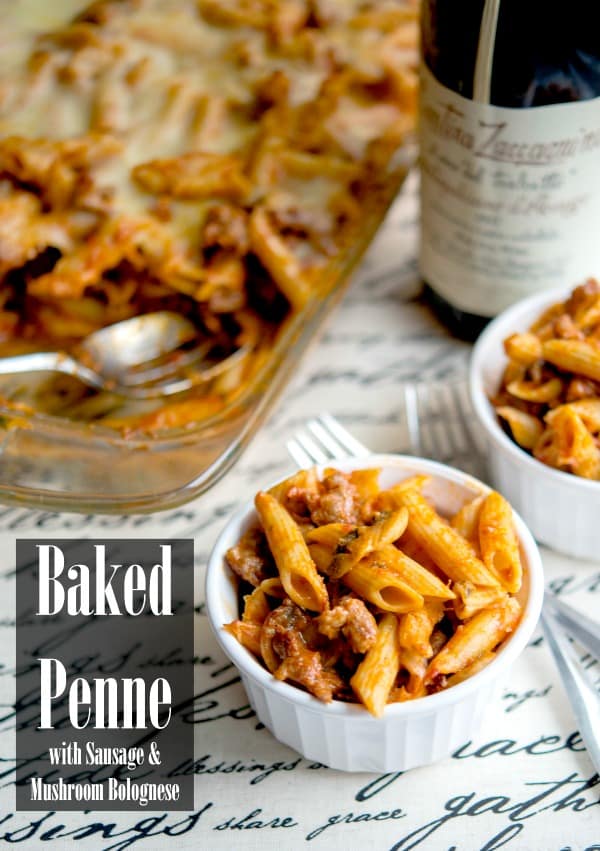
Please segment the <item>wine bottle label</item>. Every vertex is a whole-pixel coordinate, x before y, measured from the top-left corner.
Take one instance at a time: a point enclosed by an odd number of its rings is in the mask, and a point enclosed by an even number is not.
[[[422,218],[420,262],[422,277],[443,297],[458,309],[483,316],[492,316],[520,298],[540,290],[562,286],[567,289],[591,276],[600,276],[600,99],[525,109],[503,108],[469,100],[441,85],[427,68],[422,66],[420,131],[421,141]]]

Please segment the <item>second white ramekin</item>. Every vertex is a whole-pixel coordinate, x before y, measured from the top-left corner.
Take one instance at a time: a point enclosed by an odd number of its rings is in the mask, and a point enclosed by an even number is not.
[[[470,395],[477,419],[486,440],[491,480],[495,488],[503,494],[525,521],[538,541],[569,556],[600,561],[600,482],[592,481],[560,471],[542,463],[520,448],[502,429],[489,398],[497,392],[507,360],[503,344],[504,340],[513,333],[526,331],[547,307],[568,297],[569,293],[563,289],[544,292],[519,302],[504,312],[489,325],[477,341],[472,356],[470,370]]]
[[[238,668],[251,704],[259,718],[277,739],[310,759],[340,770],[380,772],[404,770],[443,759],[476,734],[488,705],[507,681],[511,665],[527,644],[538,620],[543,596],[543,574],[541,560],[535,542],[521,519],[514,516],[524,567],[524,581],[520,596],[524,611],[519,625],[488,666],[472,677],[444,691],[413,701],[388,705],[382,718],[374,718],[360,705],[334,701],[326,705],[294,685],[276,680],[256,658],[223,629],[223,624],[239,617],[236,581],[225,561],[225,553],[257,518],[250,501],[232,517],[216,542],[208,563],[206,586],[207,609],[212,628],[222,649]],[[425,473],[435,477],[426,491],[444,514],[453,514],[468,498],[490,491],[486,486],[464,473],[434,462],[417,458],[389,455],[374,455],[365,459],[336,461],[335,466],[345,471],[369,467],[381,467],[381,487],[387,487],[415,473]]]

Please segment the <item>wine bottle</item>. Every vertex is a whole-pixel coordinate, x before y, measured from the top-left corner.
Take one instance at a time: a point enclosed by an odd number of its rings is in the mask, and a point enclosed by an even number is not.
[[[472,340],[492,316],[526,295],[554,287],[569,288],[600,271],[600,4],[594,0],[454,0],[422,0],[422,48],[420,130],[421,150],[421,232],[420,265],[427,298],[453,332]]]

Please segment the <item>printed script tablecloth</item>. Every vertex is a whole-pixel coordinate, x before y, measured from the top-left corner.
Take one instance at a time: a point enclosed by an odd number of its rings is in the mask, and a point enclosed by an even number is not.
[[[212,542],[233,508],[263,484],[292,469],[284,447],[285,439],[310,416],[326,410],[339,417],[364,443],[379,451],[408,450],[401,389],[405,381],[435,381],[462,377],[465,372],[470,347],[451,339],[416,299],[418,287],[415,253],[417,227],[415,181],[409,181],[348,294],[271,417],[236,468],[209,494],[183,508],[150,517],[94,517],[0,508],[0,532],[4,559],[0,592],[0,699],[3,709],[0,733],[0,840],[26,848],[137,849],[321,849],[333,846],[364,851],[422,848],[426,851],[491,851],[500,847],[521,851],[553,851],[600,848],[599,781],[576,730],[576,724],[548,650],[539,631],[514,668],[509,687],[490,709],[482,732],[441,763],[399,775],[344,774],[307,761],[276,741],[256,720],[235,672],[214,643],[203,607],[204,567]],[[14,698],[14,542],[17,537],[194,537],[196,546],[196,641],[195,756],[186,769],[196,774],[196,809],[194,813],[65,813],[27,814],[14,812],[14,732],[10,706]],[[548,583],[583,610],[596,613],[600,594],[600,565],[577,562],[544,551]],[[599,682],[597,661],[588,659],[589,675]]]

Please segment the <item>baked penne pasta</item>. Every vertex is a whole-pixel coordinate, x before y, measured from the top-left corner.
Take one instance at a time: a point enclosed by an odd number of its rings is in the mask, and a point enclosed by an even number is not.
[[[539,403],[549,403],[559,398],[563,389],[563,382],[558,378],[553,378],[541,384],[520,380],[513,380],[507,384],[507,389],[510,394],[516,398],[530,402]]]
[[[341,578],[346,574],[365,556],[399,539],[405,530],[408,522],[408,511],[403,508],[376,521],[373,525],[356,527],[355,531],[347,533],[337,543],[329,570],[329,575],[333,578]]]
[[[237,620],[224,625],[224,629],[232,635],[238,641],[251,652],[258,657],[262,657],[261,636],[261,626],[259,623]]]
[[[483,561],[486,566],[499,582],[501,586],[511,593],[516,593],[522,585],[522,567],[517,538],[514,528],[512,509],[505,499],[498,492],[492,492],[484,498],[479,517],[479,537]]]
[[[311,289],[311,282],[307,278],[300,262],[291,249],[287,247],[284,240],[270,221],[268,209],[258,207],[253,211],[250,221],[250,243],[252,249],[276,282],[290,303],[296,310],[300,310],[306,303],[309,297]]]
[[[600,479],[600,450],[598,443],[577,412],[570,404],[555,409],[550,432],[552,437],[550,444],[547,448],[542,440],[534,450],[535,456],[543,460],[546,451],[553,454],[553,465],[561,469],[566,469],[581,477],[596,480]]]
[[[542,348],[543,359],[567,372],[576,373],[600,382],[600,345],[581,340],[569,340],[555,339],[544,342]]]
[[[411,558],[395,546],[389,544],[379,548],[375,554],[393,571],[409,585],[424,596],[446,600],[454,599],[454,592],[433,573]]]
[[[592,434],[600,432],[600,398],[584,398],[577,401],[568,403],[568,408],[577,415]],[[548,412],[545,417],[545,421],[548,425],[552,426],[555,419],[567,406],[560,406]]]
[[[241,582],[241,617],[225,628],[261,660],[275,678],[288,681],[325,701],[359,699],[372,714],[381,715],[387,702],[419,699],[461,680],[488,662],[518,621],[520,606],[514,595],[520,590],[522,573],[510,506],[495,492],[474,497],[453,516],[452,524],[425,501],[420,491],[428,477],[412,477],[385,491],[379,491],[376,471],[370,470],[359,476],[329,468],[318,474],[315,469],[300,472],[255,498],[260,525],[247,530],[237,545],[228,549],[226,560]],[[428,523],[426,537],[410,529],[414,510],[421,521]],[[334,562],[341,557],[351,565],[341,576]],[[467,556],[463,570],[453,567],[458,553]],[[457,576],[485,577],[485,585]],[[445,558],[451,559],[453,577],[443,567]],[[435,547],[429,544],[432,535],[439,536]],[[448,532],[451,536],[451,554],[447,554]]]
[[[544,429],[543,423],[537,417],[511,406],[504,405],[496,408],[496,412],[500,418],[507,422],[515,441],[523,448],[529,450],[534,449],[540,438]]]
[[[505,341],[505,349],[510,359],[499,390],[492,401],[500,418],[505,422],[516,443],[544,463],[569,473],[600,481],[600,285],[596,280],[591,279],[575,289],[566,300],[548,308],[526,333],[513,335]]]
[[[241,619],[245,622],[262,624],[270,612],[270,606],[265,593],[260,586],[255,588],[251,594],[244,596],[244,606]]]
[[[410,533],[447,576],[456,581],[470,581],[478,585],[497,586],[499,583],[477,556],[473,546],[435,512],[417,488],[419,483],[412,486],[406,486],[395,491],[399,500],[409,510],[409,521],[408,528]]]
[[[300,530],[285,508],[270,494],[261,492],[256,496],[255,504],[277,567],[283,588],[292,600],[301,607],[314,611],[323,612],[328,606],[328,596],[323,580],[319,575]]]
[[[542,357],[542,343],[538,336],[530,332],[525,333],[514,334],[507,338],[504,343],[504,347],[507,355],[510,359],[526,367],[529,367]]]
[[[236,352],[245,340],[244,367],[186,391],[189,402],[215,395],[224,414],[264,364],[278,339],[308,302],[328,294],[357,242],[366,219],[382,206],[382,174],[397,179],[396,154],[415,125],[418,52],[417,7],[409,0],[398,0],[398,15],[370,14],[354,3],[331,12],[303,0],[183,0],[131,2],[73,0],[60,4],[32,3],[25,16],[8,5],[3,27],[12,58],[0,68],[0,211],[1,343],[4,355],[31,349],[73,352],[88,334],[120,320],[159,310],[179,312],[196,326],[198,340],[220,359]],[[165,413],[182,398],[127,406],[112,393],[94,394],[99,404],[87,405],[93,391],[82,387],[71,405],[64,404],[60,382],[49,381],[46,393],[28,392],[27,404],[46,413],[97,421],[126,435],[167,430],[191,425],[215,414],[198,404]],[[253,321],[258,326],[251,342],[243,329]],[[44,5],[57,6],[49,18]]]
[[[331,559],[333,559],[335,551],[340,543],[345,547],[352,541],[356,540],[359,534],[358,527],[349,524],[341,523],[330,523],[311,529],[307,534],[307,541],[311,544],[319,544],[325,547],[330,551]]]
[[[367,556],[354,566],[351,571],[342,577],[342,582],[361,597],[374,605],[382,611],[400,613],[418,609],[423,606],[423,596],[401,578],[397,571],[390,567],[387,559],[376,552]]]
[[[459,672],[448,677],[447,680],[448,686],[454,686],[464,681],[478,672],[488,665],[495,657],[495,653],[491,651],[487,651],[472,663],[464,668]]]
[[[305,503],[307,499],[318,497],[318,479],[316,471],[314,467],[304,470],[302,470],[282,482],[275,485],[269,489],[268,493],[275,497],[283,506],[293,511],[295,507],[294,502],[294,496],[301,492]]]
[[[464,504],[454,516],[450,519],[450,525],[472,544],[478,552],[479,548],[479,518],[484,497],[480,496]]]
[[[481,610],[494,605],[506,596],[506,592],[501,588],[494,588],[477,586],[470,582],[454,582],[453,587],[456,597],[453,605],[456,615],[462,620],[467,620]]]
[[[255,588],[251,594],[244,596],[244,606],[242,616],[242,621],[247,622],[262,624],[271,610],[269,596],[281,599],[286,595],[280,579],[276,578],[269,578],[263,580],[258,587]]]
[[[399,619],[399,640],[402,648],[413,652],[427,659],[434,655],[430,641],[435,625],[441,620],[444,614],[443,602],[438,600],[427,600],[422,609],[404,614]]]
[[[495,607],[481,611],[457,629],[454,634],[429,664],[424,682],[431,684],[441,675],[456,674],[475,662],[479,658],[493,650],[515,629],[521,614],[520,606],[515,597],[509,597]]]
[[[378,717],[382,715],[400,666],[400,650],[397,619],[392,613],[383,616],[378,626],[375,642],[358,667],[350,681],[352,688],[360,700],[372,714]]]

